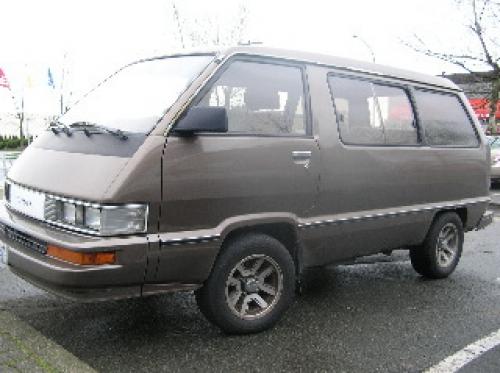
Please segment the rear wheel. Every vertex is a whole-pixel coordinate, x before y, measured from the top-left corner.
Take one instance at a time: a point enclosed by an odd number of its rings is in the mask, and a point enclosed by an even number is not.
[[[459,216],[454,212],[447,212],[438,216],[431,227],[423,244],[410,250],[410,257],[413,268],[423,276],[434,279],[438,279],[448,277],[455,269],[460,259],[463,247],[464,235],[463,225]]]
[[[209,278],[201,289],[196,292],[196,298],[199,308],[209,321],[215,324],[227,333],[252,333],[261,331],[271,327],[278,321],[289,306],[293,299],[295,290],[295,269],[293,260],[288,251],[280,242],[273,238],[262,234],[247,234],[229,242],[224,248],[216,262]]]

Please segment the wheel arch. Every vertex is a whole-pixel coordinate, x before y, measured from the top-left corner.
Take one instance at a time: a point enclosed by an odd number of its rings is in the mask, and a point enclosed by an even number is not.
[[[302,255],[302,246],[298,232],[297,223],[295,219],[287,216],[283,216],[279,218],[275,217],[265,219],[249,220],[240,221],[237,223],[229,225],[224,229],[221,235],[221,243],[219,252],[217,256],[223,251],[225,246],[229,242],[243,235],[253,233],[258,233],[265,234],[278,240],[287,249],[295,263],[297,274],[300,274],[303,266]]]
[[[440,216],[446,213],[453,212],[457,214],[462,222],[464,228],[464,230],[467,224],[467,217],[468,213],[467,211],[467,207],[463,206],[461,207],[447,208],[436,211],[434,215],[430,226],[432,226],[434,223],[438,218]]]
[[[468,212],[466,206],[460,206],[458,207],[443,208],[438,210],[433,214],[432,219],[430,219],[426,229],[424,239],[428,237],[429,233],[434,225],[437,219],[443,214],[452,212],[456,213],[459,217],[461,221],[463,226],[464,232],[467,231],[467,226]]]

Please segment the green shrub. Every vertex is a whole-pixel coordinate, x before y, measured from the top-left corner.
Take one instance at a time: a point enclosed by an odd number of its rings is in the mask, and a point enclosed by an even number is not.
[[[12,137],[6,137],[0,136],[0,150],[5,149],[17,149],[21,147],[26,147],[28,144],[28,139],[26,138]],[[32,141],[32,138],[29,140]]]

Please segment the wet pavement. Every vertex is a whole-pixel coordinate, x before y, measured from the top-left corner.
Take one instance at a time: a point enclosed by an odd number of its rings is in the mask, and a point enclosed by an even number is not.
[[[332,267],[307,272],[304,294],[300,296],[281,322],[272,330],[257,335],[228,337],[207,322],[196,308],[193,295],[186,293],[111,302],[79,304],[62,300],[33,288],[4,269],[0,269],[0,308],[8,310],[98,371],[110,372],[165,371],[307,371],[316,370],[374,372],[423,371],[471,343],[500,328],[500,220],[483,231],[467,233],[464,255],[455,273],[448,279],[436,281],[424,280],[413,271],[406,252],[395,252],[391,257],[379,256],[362,259],[357,265]],[[464,371],[487,372],[500,371],[500,351],[497,347],[466,367]]]

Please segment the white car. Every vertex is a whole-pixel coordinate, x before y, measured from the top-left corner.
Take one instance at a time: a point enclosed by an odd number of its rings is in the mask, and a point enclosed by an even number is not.
[[[490,143],[491,151],[491,179],[492,183],[500,183],[500,136],[492,136],[488,138]]]

